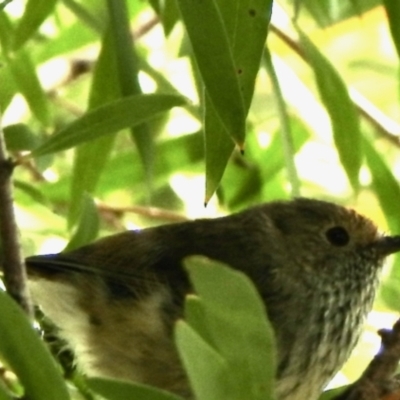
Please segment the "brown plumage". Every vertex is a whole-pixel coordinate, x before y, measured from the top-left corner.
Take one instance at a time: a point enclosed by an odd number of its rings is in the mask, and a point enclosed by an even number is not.
[[[303,199],[293,201],[268,203],[228,217],[179,223],[114,235],[65,254],[29,257],[27,263],[33,296],[46,314],[60,327],[61,333],[70,344],[83,370],[89,374],[133,380],[157,386],[191,399],[191,391],[175,349],[172,337],[174,322],[183,316],[184,296],[193,290],[180,262],[185,256],[199,254],[221,261],[246,274],[250,277],[266,305],[276,335],[278,348],[277,399],[316,399],[323,388],[346,360],[358,339],[365,316],[371,308],[383,260],[388,255],[400,250],[400,237],[387,237],[380,234],[372,222],[353,211],[327,202]]]

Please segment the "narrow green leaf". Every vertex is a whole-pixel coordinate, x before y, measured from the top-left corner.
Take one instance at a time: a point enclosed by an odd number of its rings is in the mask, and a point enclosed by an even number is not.
[[[102,20],[89,11],[86,7],[74,0],[63,0],[63,4],[79,18],[81,24],[91,28],[94,31],[98,33],[102,33],[104,29],[104,24]],[[97,13],[98,14],[102,14],[101,12]]]
[[[247,398],[263,400],[272,398],[275,384],[275,342],[272,328],[267,319],[265,306],[249,278],[242,273],[217,263],[198,257],[189,259],[187,266],[191,280],[197,293],[205,305],[209,332],[216,349],[228,363],[231,378],[234,385],[237,399]]]
[[[2,387],[4,386],[0,386],[0,400],[14,400],[12,396]]]
[[[196,61],[204,81],[207,92],[223,125],[228,133],[239,146],[243,146],[245,134],[245,120],[246,114],[238,77],[239,72],[235,63],[227,32],[221,15],[217,5],[213,0],[202,1],[178,0],[178,4],[191,42]]]
[[[74,234],[71,238],[64,251],[69,251],[87,244],[93,241],[97,237],[99,229],[99,218],[96,205],[92,198],[86,194],[82,199],[82,205],[80,208],[81,215],[80,216],[77,227]]]
[[[31,326],[25,315],[16,303],[4,292],[0,290],[0,353],[2,357],[17,375],[25,389],[25,396],[32,400],[65,400],[69,399],[69,395],[61,374],[50,353]]]
[[[84,193],[94,194],[94,193],[114,145],[116,133],[107,135],[83,144],[77,147],[75,153],[71,185],[69,210],[68,215],[68,226],[73,226],[79,214]],[[117,77],[115,53],[113,49],[114,45],[110,30],[108,29],[105,34],[102,43],[101,50],[94,69],[89,98],[89,110],[90,110],[108,103],[120,97],[120,89]]]
[[[397,54],[400,59],[400,27],[399,23],[400,17],[400,2],[397,0],[383,0],[382,2],[386,10],[386,13],[389,23],[390,30],[392,37],[397,53]]]
[[[214,107],[207,94],[206,93],[205,108],[204,133],[205,145],[206,179],[205,202],[206,205],[217,189],[222,177],[230,157],[234,149],[234,144],[216,112]]]
[[[14,32],[14,30],[10,20],[8,16],[4,11],[5,10],[0,10],[0,46],[2,50],[3,56],[7,54],[8,54],[11,49],[11,44]]]
[[[340,160],[346,172],[348,178],[354,190],[357,191],[359,186],[359,172],[362,160],[362,154],[361,135],[358,115],[350,98],[345,84],[330,62],[326,59],[314,44],[298,29],[300,40],[300,44],[304,52],[307,61],[313,69],[321,98],[330,116],[332,125],[335,144],[339,155]]]
[[[391,232],[394,234],[400,234],[400,221],[398,217],[398,206],[400,203],[400,188],[397,180],[378,152],[375,149],[368,140],[364,138],[363,143],[366,159],[372,178],[372,185],[377,196],[382,209],[384,213]],[[398,300],[400,293],[399,287],[400,281],[400,255],[395,255],[394,263],[389,275],[383,283],[380,291],[381,295],[387,306],[397,311],[399,310],[399,304]]]
[[[285,156],[282,144],[282,138],[281,127],[274,134],[273,138],[269,146],[260,152],[257,160],[263,173],[263,178],[265,181],[273,178],[277,173],[281,171],[285,164]],[[289,121],[292,137],[293,155],[297,153],[307,141],[311,135],[307,127],[299,120],[292,117]],[[268,159],[268,162],[263,161]]]
[[[34,35],[40,26],[44,21],[52,12],[58,0],[28,0],[25,9],[24,13],[19,22],[16,28],[14,40],[14,50],[18,49],[28,40]]]
[[[6,67],[0,68],[0,83],[1,81],[0,90],[0,106],[1,110],[5,110],[11,102],[14,96],[18,91],[13,74],[11,72],[9,66],[4,66]]]
[[[185,104],[185,98],[172,95],[166,95],[146,94],[127,97],[97,108],[88,112],[51,137],[33,152],[33,156],[38,156],[68,149],[83,143],[120,130],[126,128],[142,123],[153,118],[162,112],[167,111],[176,106],[181,106]]]
[[[140,95],[142,92],[139,82],[139,72],[138,59],[132,39],[128,10],[126,0],[114,1],[116,0],[107,0],[109,13],[110,31],[113,39],[116,65],[117,76],[122,96]],[[146,120],[141,123],[131,127],[131,132],[145,170],[146,177],[149,183],[151,180],[154,151],[153,137]]]
[[[81,22],[79,21],[68,26],[62,29],[56,37],[47,40],[44,45],[33,49],[35,52],[35,56],[34,60],[39,64],[57,56],[66,54],[98,40],[98,35]]]
[[[290,120],[285,102],[281,91],[279,82],[272,59],[271,55],[268,48],[266,47],[264,57],[264,65],[270,77],[278,113],[281,130],[280,128],[281,138],[282,152],[284,156],[284,165],[286,166],[287,174],[291,187],[291,193],[292,197],[300,197],[300,184],[294,158],[295,152],[293,134],[291,127]],[[269,164],[270,159],[266,158]]]
[[[185,316],[185,320],[202,338],[204,340],[212,346],[212,339],[208,330],[207,324],[206,313],[205,307],[201,299],[196,295],[190,295],[186,297],[185,304],[185,310],[184,314]]]
[[[48,103],[46,95],[42,87],[36,74],[35,67],[32,62],[29,54],[22,49],[10,60],[9,67],[14,78],[16,84],[29,105],[29,106],[33,113],[40,122],[45,125],[48,125],[50,120],[50,115]]]
[[[160,17],[163,27],[165,35],[168,36],[171,32],[177,22],[179,21],[180,15],[176,0],[171,0],[163,3],[161,12],[159,13]]]
[[[233,54],[233,58],[238,72],[238,79],[244,102],[245,112],[247,114],[253,95],[255,83],[266,41],[272,6],[272,0],[240,0],[235,2],[234,7],[231,0],[218,0],[216,3],[225,24]]]
[[[9,125],[4,128],[4,135],[6,143],[7,149],[10,151],[18,151],[31,150],[38,146],[39,140],[37,136],[30,129],[27,125],[20,123],[16,124]]]
[[[384,161],[381,155],[377,152],[372,144],[365,138],[363,140],[363,145],[367,163],[371,174],[373,187],[385,216],[390,229],[392,233],[400,234],[399,203],[400,205],[400,187],[398,181]]]
[[[89,388],[98,393],[107,400],[124,400],[128,399],[147,400],[182,400],[182,398],[178,396],[163,390],[141,384],[100,378],[88,378],[86,381]]]
[[[231,383],[230,371],[227,363],[209,344],[205,342],[193,328],[184,321],[178,321],[176,325],[175,334],[178,350],[186,371],[188,375],[197,400],[219,400],[228,399],[233,400],[237,399],[235,391],[235,387]]]
[[[32,186],[34,185],[15,179],[13,181],[14,187],[20,190],[30,197],[34,202],[42,204],[46,206],[50,209],[51,207],[48,200],[42,192],[42,191],[37,188],[37,186]]]

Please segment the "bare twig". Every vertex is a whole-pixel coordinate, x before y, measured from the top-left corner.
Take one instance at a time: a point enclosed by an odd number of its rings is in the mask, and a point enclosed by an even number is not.
[[[14,166],[13,162],[7,158],[6,148],[2,128],[0,122],[0,237],[2,245],[3,257],[4,282],[8,292],[21,306],[25,310],[29,316],[32,316],[32,309],[26,285],[26,272],[21,253],[21,248],[19,238],[19,234],[15,218],[11,179],[10,180]]]
[[[137,206],[121,207],[111,206],[104,203],[97,203],[97,206],[100,211],[112,212],[117,214],[128,213],[132,213],[155,219],[164,220],[172,222],[181,222],[189,220],[185,216],[163,209],[152,207]]]
[[[381,348],[379,352],[370,363],[360,378],[354,383],[343,393],[334,399],[337,400],[361,400],[400,399],[400,383],[398,377],[394,376],[400,360],[400,318],[390,330],[383,329],[378,332],[381,337]]]

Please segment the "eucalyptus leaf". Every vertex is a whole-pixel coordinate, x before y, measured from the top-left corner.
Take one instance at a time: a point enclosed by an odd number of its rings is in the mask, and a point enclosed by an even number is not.
[[[61,375],[61,372],[44,343],[40,339],[38,333],[34,331],[27,318],[17,304],[4,292],[0,290],[0,355],[12,369],[16,374],[24,387],[27,398],[31,400],[69,400],[69,395],[65,383]]]
[[[14,43],[14,49],[16,50],[20,48],[28,40],[35,34],[40,26],[44,21],[52,12],[58,0],[29,0],[26,5],[24,13],[18,24],[15,32]]]
[[[183,97],[171,95],[144,94],[142,95],[136,95],[117,100],[89,111],[81,117],[76,120],[51,137],[39,147],[33,151],[32,155],[37,157],[45,154],[49,154],[68,149],[83,143],[100,137],[103,135],[114,133],[122,129],[131,127],[153,118],[162,112],[167,111],[176,106],[183,106],[186,102]]]
[[[249,278],[242,273],[234,270],[214,261],[200,257],[189,258],[186,264],[190,278],[196,291],[205,307],[205,316],[210,337],[216,350],[228,364],[229,368],[230,380],[224,383],[233,385],[234,389],[230,389],[236,397],[226,397],[232,399],[241,399],[264,400],[273,398],[275,379],[275,369],[276,357],[273,330],[267,319],[265,306]]]
[[[361,134],[358,115],[352,102],[345,84],[340,76],[333,66],[328,60],[310,40],[298,29],[300,40],[300,44],[307,60],[314,72],[320,95],[323,102],[330,116],[333,130],[334,139],[341,163],[345,170],[350,183],[354,190],[358,191],[359,183],[359,173],[363,156],[362,149]]]
[[[227,399],[234,400],[239,400],[237,396],[236,387],[232,383],[232,379],[228,364],[218,352],[212,347],[189,325],[184,321],[178,321],[175,331],[176,341],[180,356],[184,365],[189,378],[197,400],[223,400]]]
[[[241,90],[239,84],[237,67],[233,58],[233,54],[227,31],[220,11],[217,2],[212,0],[208,1],[195,2],[187,0],[178,0],[178,4],[190,39],[197,64],[202,76],[207,92],[220,119],[226,130],[236,142],[242,145],[244,141],[245,131],[245,119],[246,115]]]
[[[80,209],[80,217],[75,231],[64,251],[69,251],[74,249],[85,245],[93,241],[97,237],[99,229],[99,217],[96,205],[94,201],[90,196],[86,194],[82,199],[82,205]]]

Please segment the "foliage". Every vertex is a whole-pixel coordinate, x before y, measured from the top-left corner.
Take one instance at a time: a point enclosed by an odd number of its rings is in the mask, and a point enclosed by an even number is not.
[[[398,140],[398,62],[400,39],[398,24],[399,6],[397,0],[322,1],[275,1],[267,40],[271,3],[266,0],[213,0],[198,2],[183,0],[116,0],[14,0],[3,2],[0,13],[0,106],[8,151],[18,164],[14,174],[15,198],[25,254],[60,251],[71,238],[68,248],[76,247],[102,235],[126,228],[173,221],[182,217],[214,216],[238,210],[261,202],[301,195],[326,199],[353,206],[392,232],[400,233],[400,221],[397,210],[400,203]],[[398,309],[400,258],[386,274],[377,304],[378,309]],[[190,323],[177,329],[184,341],[191,335],[204,346],[201,334],[194,332]]]

